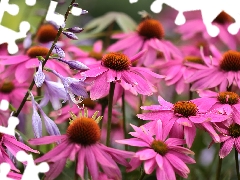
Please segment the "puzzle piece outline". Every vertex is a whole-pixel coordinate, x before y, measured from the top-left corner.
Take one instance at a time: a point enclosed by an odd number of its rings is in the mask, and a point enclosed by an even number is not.
[[[233,35],[235,35],[239,32],[240,28],[240,13],[238,7],[240,7],[240,1],[238,0],[232,0],[228,1],[224,0],[213,0],[209,1],[205,0],[201,1],[197,0],[180,0],[182,1],[176,0],[156,0],[151,4],[150,9],[155,13],[160,13],[162,9],[162,5],[165,4],[169,6],[178,11],[178,15],[175,19],[175,24],[177,25],[181,25],[185,23],[186,19],[184,15],[182,14],[185,12],[199,10],[201,11],[203,23],[204,23],[206,28],[209,35],[213,37],[216,37],[220,32],[219,28],[216,25],[212,24],[213,20],[223,11],[230,15],[235,21],[235,22],[229,25],[228,28],[228,32]],[[139,0],[129,0],[131,4],[132,3],[135,3]]]

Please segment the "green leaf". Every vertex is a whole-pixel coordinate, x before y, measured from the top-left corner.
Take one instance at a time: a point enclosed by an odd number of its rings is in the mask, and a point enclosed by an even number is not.
[[[104,15],[94,19],[91,21],[84,27],[85,31],[90,31],[90,32],[89,33],[93,34],[101,32],[105,29],[112,23],[115,21],[118,24],[122,31],[127,32],[134,30],[136,30],[135,29],[137,25],[135,21],[129,16],[123,13],[119,12],[109,12]],[[91,31],[89,30],[93,30]]]
[[[117,16],[116,21],[116,22],[119,26],[124,32],[129,32],[135,30],[137,26],[136,22],[127,15],[123,13],[119,13],[119,16]]]
[[[35,101],[39,101],[43,99],[43,96],[35,96],[34,99]],[[27,101],[31,101],[31,98],[27,98]]]
[[[9,110],[12,111],[16,112],[17,111],[15,107],[11,104],[9,102]]]
[[[41,56],[37,56],[35,57],[39,59],[38,60],[43,62],[44,61],[46,60]]]

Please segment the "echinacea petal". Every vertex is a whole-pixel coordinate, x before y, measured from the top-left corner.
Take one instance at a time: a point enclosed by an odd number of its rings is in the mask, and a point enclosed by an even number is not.
[[[130,138],[132,139],[117,140],[116,141],[117,143],[124,144],[132,146],[143,147],[149,147],[149,144],[137,138]]]
[[[136,152],[136,156],[139,156],[139,159],[142,160],[147,160],[152,158],[156,156],[157,155],[157,151],[156,153],[153,149],[144,149],[142,150],[138,150],[140,151]]]
[[[240,152],[240,137],[234,139],[236,140],[234,141],[236,150],[239,152]]]
[[[158,166],[160,169],[163,169],[163,157],[159,154],[157,154],[155,158]]]
[[[156,163],[155,158],[151,158],[153,159],[146,160],[144,163],[144,169],[146,174],[151,174],[154,170],[156,166]]]
[[[85,158],[86,164],[91,175],[94,180],[97,180],[98,178],[98,167],[96,159],[96,156],[95,158],[93,151],[92,153],[92,148],[94,147],[88,146],[86,149],[86,151],[89,151],[85,154]]]
[[[103,45],[102,41],[98,40],[100,41],[96,41],[93,46],[93,50],[96,52],[100,53],[102,51],[102,47]]]
[[[169,161],[165,158],[163,158],[163,171],[165,171],[167,179],[172,180],[176,180],[176,176],[175,175],[174,170]]]
[[[138,158],[140,157],[134,157],[130,160],[129,165],[130,163],[130,168],[127,168],[127,172],[133,171],[134,170],[141,165],[142,161]]]
[[[170,153],[167,153],[165,156],[172,165],[172,166],[180,171],[181,171],[187,174],[191,172],[190,171],[188,167],[186,165],[181,159],[174,155]]]
[[[53,163],[49,163],[50,170],[47,172],[45,174],[46,177],[45,180],[51,180],[56,178],[63,170],[65,166],[67,159],[68,158],[65,158],[61,159],[57,162]]]
[[[48,144],[52,143],[66,139],[66,135],[59,135],[57,136],[46,136],[39,138],[34,139],[30,139],[28,142],[33,145]]]
[[[196,128],[193,124],[193,127],[189,127],[185,126],[184,128],[184,132],[186,140],[186,143],[189,148],[191,147],[196,135]]]
[[[84,171],[85,161],[85,157],[86,151],[85,153],[85,148],[81,148],[81,150],[79,150],[77,160],[78,160],[77,165],[77,173],[83,180],[84,178]]]
[[[98,77],[95,80],[95,82],[91,89],[90,94],[90,98],[93,100],[95,100],[103,97],[109,94],[110,84],[108,83],[107,82],[106,76],[102,75]]]
[[[219,153],[220,158],[223,158],[227,156],[231,151],[234,145],[234,138],[230,138],[224,142],[223,145],[220,150]]]

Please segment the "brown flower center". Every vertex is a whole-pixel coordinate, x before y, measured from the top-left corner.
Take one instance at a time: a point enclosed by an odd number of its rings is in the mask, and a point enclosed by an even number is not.
[[[189,62],[201,64],[204,64],[204,61],[202,60],[203,59],[197,56],[186,56],[184,59],[184,61]]]
[[[103,56],[104,55],[100,52],[90,51],[89,53],[89,57],[91,57],[97,60],[101,60]]]
[[[179,114],[185,117],[194,116],[197,114],[197,107],[193,102],[189,101],[179,101],[175,103],[174,106],[174,112],[175,114]]]
[[[1,85],[0,88],[0,92],[4,93],[8,93],[12,92],[13,88],[14,90],[14,86],[13,82],[8,81],[4,81]]]
[[[50,49],[48,49],[44,47],[36,46],[32,46],[34,47],[29,48],[27,52],[27,55],[32,58],[36,58],[36,56],[41,56],[45,57],[47,54],[49,50]]]
[[[103,56],[102,61],[103,65],[111,69],[118,71],[128,70],[130,65],[131,65],[131,63],[128,57],[122,53],[116,52],[117,53],[111,52],[113,53],[109,53]]]
[[[236,138],[240,136],[240,125],[236,124],[231,124],[233,125],[230,125],[228,130],[231,137],[232,137]]]
[[[223,54],[223,58],[220,62],[220,68],[225,71],[239,71],[240,69],[240,53],[236,51],[230,50],[228,51]]]
[[[163,39],[164,35],[164,30],[162,24],[158,21],[154,19],[144,19],[138,26],[137,30],[139,34],[140,35],[146,38],[147,39],[155,38],[159,39]]]
[[[92,118],[84,117],[76,117],[78,118],[74,119],[67,129],[67,135],[72,142],[87,146],[88,145],[94,144],[98,141],[100,140],[101,132],[100,134],[100,129],[98,125]]]
[[[95,105],[96,107],[96,102],[95,102],[89,98],[87,98],[83,100],[79,105],[81,108],[83,106],[87,108],[88,109],[94,109]]]
[[[229,105],[237,104],[239,99],[239,98],[238,94],[237,94],[233,92],[221,92],[217,95],[219,96],[217,97],[219,101],[223,104],[231,104]]]
[[[166,144],[162,141],[158,140],[154,140],[151,145],[151,148],[156,152],[163,156],[168,152],[168,148]]]
[[[37,40],[42,43],[46,43],[52,41],[54,41],[57,35],[58,31],[52,24],[45,24],[41,26],[38,31],[36,37],[37,35]]]
[[[212,21],[219,24],[223,24],[221,25],[228,23],[233,23],[234,21],[232,17],[225,12],[223,11]]]

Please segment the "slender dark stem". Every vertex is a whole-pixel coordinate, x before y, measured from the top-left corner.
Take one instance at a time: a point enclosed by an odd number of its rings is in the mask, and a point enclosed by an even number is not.
[[[103,102],[101,105],[101,116],[104,116],[105,110],[107,106],[107,104],[106,106]],[[100,129],[102,128],[103,121],[102,119],[99,123]]]
[[[238,156],[238,152],[235,147],[235,159],[236,167],[237,179],[240,180],[239,169],[239,165]]]
[[[104,47],[105,49],[108,48],[109,44],[110,46],[111,37],[114,25],[114,22],[112,22],[108,27],[107,29],[106,36],[104,43]]]
[[[110,146],[110,138],[111,126],[112,116],[113,102],[113,98],[115,86],[115,84],[116,83],[112,82],[110,83],[110,87],[108,99],[108,114],[107,129],[107,136],[106,145],[109,146]]]
[[[127,134],[126,119],[125,104],[125,92],[123,92],[122,97],[122,110],[123,124],[124,135],[124,139],[127,139]],[[125,150],[129,149],[128,148],[127,144],[126,146],[125,144]]]
[[[78,176],[79,178],[77,171],[78,158],[76,158],[76,160],[75,164],[76,162],[75,167],[75,171],[74,180],[78,180]]]
[[[143,180],[146,174],[143,167],[141,166],[140,172],[141,172],[140,176],[138,180]]]
[[[17,109],[16,113],[13,114],[13,116],[17,117],[21,111],[29,95],[29,91],[31,91],[34,85],[35,84],[34,79],[33,79],[28,89],[28,90],[25,95],[18,109]],[[44,67],[48,60],[52,52],[54,47],[58,40],[63,30],[63,29],[60,25],[60,29],[59,27],[58,32],[56,37],[50,49],[45,58],[45,60],[42,64],[43,68]],[[72,1],[70,5],[67,10],[66,15],[65,13],[65,18],[64,22],[66,21],[72,7],[73,3],[75,3],[75,0],[72,0]]]
[[[189,100],[192,100],[193,98],[193,91],[190,91],[190,88],[189,91]],[[190,84],[189,89],[192,85],[193,84]]]
[[[142,109],[140,108],[143,104],[142,103],[142,97],[143,96],[139,95],[139,110],[138,114],[142,114]],[[139,118],[138,119],[138,126],[141,126],[143,124],[143,120]]]
[[[217,170],[216,180],[220,180],[221,178],[220,177],[221,173],[222,161],[222,157],[221,159],[219,155],[219,160]],[[220,149],[218,150],[220,150],[223,144],[224,143],[220,143]]]

